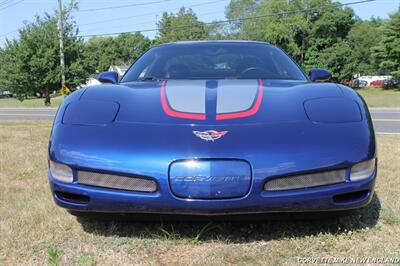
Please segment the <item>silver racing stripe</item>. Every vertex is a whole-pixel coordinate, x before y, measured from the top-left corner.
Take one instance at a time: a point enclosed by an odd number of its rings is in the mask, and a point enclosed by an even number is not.
[[[245,111],[252,108],[257,96],[259,86],[257,80],[221,80],[218,82],[217,103],[217,114],[233,113]]]
[[[168,80],[165,87],[166,95],[169,105],[174,111],[186,113],[190,113],[205,114],[206,105],[205,100],[206,91],[205,80]]]

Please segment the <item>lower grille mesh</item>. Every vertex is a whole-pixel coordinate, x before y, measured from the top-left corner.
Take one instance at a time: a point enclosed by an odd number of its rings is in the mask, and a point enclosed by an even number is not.
[[[77,176],[78,176],[77,180],[79,184],[89,185],[101,187],[111,188],[124,190],[146,192],[155,192],[157,188],[156,182],[155,181],[140,177],[130,177],[108,174],[98,173],[86,171],[78,171]]]
[[[332,184],[341,183],[345,181],[345,176],[346,172],[345,169],[340,169],[342,170],[329,171],[317,173],[307,174],[288,177],[277,178],[269,181],[264,185],[264,190],[269,191],[279,191],[295,189],[328,185]]]

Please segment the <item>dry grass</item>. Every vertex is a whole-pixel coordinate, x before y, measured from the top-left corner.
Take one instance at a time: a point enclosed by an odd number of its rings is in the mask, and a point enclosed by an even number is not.
[[[311,256],[338,257],[399,257],[400,243],[400,171],[399,167],[400,149],[400,136],[379,136],[379,148],[380,170],[376,188],[377,196],[373,204],[349,217],[322,220],[302,221],[276,221],[229,223],[198,223],[188,222],[162,223],[92,222],[85,220],[78,220],[62,209],[56,207],[51,198],[46,176],[46,147],[51,124],[47,122],[25,122],[0,122],[0,265],[14,265],[18,264],[31,265],[55,264],[68,265],[116,265],[139,264],[153,265],[164,264],[189,265],[222,264],[297,264],[297,258]]]

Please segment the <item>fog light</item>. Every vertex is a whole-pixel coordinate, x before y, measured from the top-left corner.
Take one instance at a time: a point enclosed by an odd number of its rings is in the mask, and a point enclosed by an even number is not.
[[[51,161],[49,161],[49,168],[50,172],[54,179],[64,182],[72,183],[73,179],[73,175],[72,170],[69,166]]]
[[[376,163],[376,159],[372,159],[372,160],[365,161],[357,164],[352,167],[351,169],[350,180],[353,181],[357,181],[369,178],[374,172],[375,171]]]
[[[102,187],[118,189],[133,191],[146,192],[156,192],[157,188],[156,182],[145,177],[137,176],[136,177],[130,176],[125,176],[109,174],[92,172],[86,171],[77,171],[77,183],[81,184]]]
[[[339,169],[337,170],[327,171],[315,173],[305,174],[279,178],[273,179],[267,182],[264,186],[264,191],[280,191],[296,189],[307,188],[329,185],[345,182],[346,176],[345,169]]]

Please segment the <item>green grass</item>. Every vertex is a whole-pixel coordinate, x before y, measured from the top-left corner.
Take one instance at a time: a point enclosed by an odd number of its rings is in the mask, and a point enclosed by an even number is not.
[[[358,89],[356,90],[364,99],[367,103],[369,108],[370,107],[400,107],[400,90],[398,89],[384,89],[377,87],[368,87],[366,88]]]
[[[90,255],[86,254],[82,254],[81,256],[80,254],[79,260],[79,264],[82,265],[95,265],[95,261],[94,260]]]
[[[35,98],[27,99],[23,101],[22,102],[15,98],[0,98],[0,108],[37,108],[41,107],[42,108],[46,107],[44,104],[44,99],[42,98]],[[57,97],[51,98],[51,106],[48,107],[57,107],[60,105],[64,98],[64,96],[59,96]]]
[[[61,253],[60,249],[54,246],[50,246],[47,251],[48,255],[48,264],[52,266],[56,266],[59,265],[59,258]]]
[[[400,136],[378,136],[379,174],[376,185],[376,195],[371,205],[355,212],[352,216],[317,220],[288,220],[248,222],[106,222],[77,219],[55,205],[52,199],[47,179],[47,145],[52,122],[32,121],[0,121],[0,265],[171,265],[297,265],[299,258],[320,257],[338,257],[342,258],[355,257],[399,257],[400,241],[400,170],[398,158],[400,158]]]

